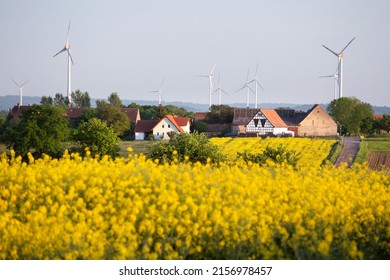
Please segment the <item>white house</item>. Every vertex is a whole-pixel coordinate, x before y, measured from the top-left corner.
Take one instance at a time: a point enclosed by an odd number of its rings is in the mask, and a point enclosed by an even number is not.
[[[142,140],[146,139],[149,135],[153,135],[154,139],[158,140],[169,139],[168,132],[175,132],[180,133],[184,132],[189,133],[190,129],[191,122],[189,118],[185,118],[179,117],[175,115],[166,115],[165,117],[159,120],[139,120],[136,125],[135,130],[135,140]]]
[[[253,117],[246,126],[246,133],[255,133],[258,135],[268,135],[266,134],[275,135],[279,135],[288,134],[293,135],[293,132],[288,130],[288,127],[275,110],[271,109],[260,109]]]

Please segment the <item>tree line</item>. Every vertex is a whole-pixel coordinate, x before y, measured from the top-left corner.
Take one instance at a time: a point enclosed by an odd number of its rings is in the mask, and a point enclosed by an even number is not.
[[[134,132],[135,124],[131,124],[129,119],[122,109],[126,108],[116,92],[110,94],[106,100],[96,100],[96,108],[91,108],[90,100],[88,92],[82,92],[78,90],[72,93],[72,108],[85,108],[83,115],[77,120],[72,122],[64,116],[68,106],[67,99],[61,94],[56,94],[53,98],[46,96],[41,97],[41,104],[24,107],[19,117],[15,119],[10,116],[0,118],[0,142],[6,144],[7,148],[12,149],[19,155],[27,159],[27,154],[31,151],[36,158],[46,154],[55,157],[61,157],[66,147],[73,152],[78,152],[83,155],[89,154],[93,156],[107,154],[114,157],[119,151],[118,140],[129,140],[134,138]],[[141,106],[133,103],[126,107],[139,109],[142,119],[157,119],[167,114],[175,114],[187,117],[193,117],[194,113],[185,110],[171,105],[165,106]]]

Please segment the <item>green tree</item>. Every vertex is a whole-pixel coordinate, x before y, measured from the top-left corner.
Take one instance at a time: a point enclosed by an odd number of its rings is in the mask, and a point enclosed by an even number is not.
[[[61,144],[67,137],[69,132],[69,123],[64,117],[62,108],[48,105],[34,105],[22,111],[20,118],[21,119],[10,122],[5,132],[5,140],[8,147],[14,149],[18,155],[25,156],[30,151],[32,151],[34,155],[39,157],[44,153],[53,156],[58,156],[62,153]]]
[[[91,106],[90,101],[90,97],[88,92],[81,92],[80,90],[76,90],[74,93],[73,91],[71,95],[72,99],[73,104],[74,102],[75,107],[82,108],[90,108]]]
[[[123,136],[126,131],[130,129],[130,121],[126,114],[121,111],[121,108],[115,105],[109,104],[105,101],[98,101],[96,102],[97,106],[97,116],[98,118],[107,122],[107,125],[112,127],[114,131],[118,136]]]
[[[87,122],[82,123],[77,130],[75,130],[72,137],[75,144],[75,150],[79,152],[80,154],[85,155],[88,149],[92,156],[96,156],[109,155],[112,157],[116,157],[120,149],[118,145],[119,138],[114,131],[112,127],[107,126],[106,122],[96,118],[92,118]]]
[[[346,132],[351,134],[358,135],[361,130],[361,125],[364,119],[372,118],[373,112],[372,106],[370,104],[362,102],[358,99],[354,97],[344,97],[337,99],[333,100],[329,105],[327,109],[329,113],[341,126],[345,128]]]
[[[209,139],[203,134],[195,132],[191,134],[183,133],[172,135],[169,141],[160,141],[152,146],[147,154],[147,157],[153,159],[158,159],[162,163],[168,162],[169,163],[176,159],[180,162],[185,161],[196,162],[198,161],[204,164],[208,162],[208,160],[212,163],[218,163],[225,160],[225,158],[218,147],[209,141]]]
[[[68,104],[68,99],[64,97],[61,93],[56,93],[53,100],[53,105],[57,106],[66,107]]]
[[[53,98],[50,96],[42,96],[41,99],[40,104],[45,105],[53,105]]]
[[[109,104],[110,104],[119,108],[123,108],[124,106],[117,92],[114,92],[109,95],[108,100]]]
[[[234,108],[227,105],[212,105],[211,108],[210,112],[208,112],[206,116],[205,121],[207,123],[219,124],[230,123],[233,121],[234,113]]]

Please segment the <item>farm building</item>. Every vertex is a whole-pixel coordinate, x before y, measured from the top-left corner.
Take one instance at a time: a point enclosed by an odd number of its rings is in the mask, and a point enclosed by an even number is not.
[[[292,131],[288,131],[288,127],[276,112],[275,110],[271,109],[264,109],[242,108],[235,108],[234,112],[234,116],[232,124],[232,132],[236,134],[256,135],[285,135],[283,134],[293,135]]]
[[[169,139],[168,132],[175,132],[180,133],[184,132],[189,133],[190,129],[191,122],[189,118],[185,118],[179,117],[175,115],[166,115],[165,117],[159,120],[139,120],[136,125],[135,130],[135,140],[145,140],[149,135],[153,135],[154,139]]]
[[[318,104],[315,104],[311,109],[306,112],[298,111],[298,112],[292,109],[286,108],[280,108],[275,110],[287,125],[289,130],[294,132],[296,136],[332,136],[337,135],[337,124],[329,114]]]

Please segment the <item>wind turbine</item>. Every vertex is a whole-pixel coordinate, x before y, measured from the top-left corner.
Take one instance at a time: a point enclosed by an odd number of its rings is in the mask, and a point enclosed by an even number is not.
[[[222,93],[224,93],[228,95],[229,95],[226,91],[221,88],[220,81],[220,73],[218,73],[218,88],[213,92],[218,92],[219,96],[218,94],[218,105],[221,105],[221,99]]]
[[[246,96],[247,108],[249,108],[249,91],[254,91],[249,87],[248,83],[249,85],[249,69],[248,67],[247,78],[246,82],[238,91],[237,89],[236,93],[244,89],[248,90],[247,91]]]
[[[22,106],[22,102],[23,88],[25,84],[29,82],[29,80],[25,81],[24,83],[20,85],[13,79],[11,79],[19,89],[19,106]]]
[[[338,74],[336,69],[336,73],[332,75],[319,76],[318,78],[334,78],[334,99],[337,99],[337,84],[339,83],[338,78]]]
[[[255,83],[255,108],[257,108],[258,102],[258,86],[263,90],[264,90],[260,83],[258,73],[258,65],[257,63],[256,71],[254,79],[248,82],[248,84],[253,83]]]
[[[213,73],[216,66],[216,64],[215,63],[209,75],[199,75],[196,77],[205,77],[209,78],[209,110],[211,110],[212,96],[214,91],[213,87],[213,83],[212,80],[214,76]]]
[[[72,102],[71,95],[71,64],[74,65],[73,59],[71,54],[71,50],[72,46],[69,43],[69,34],[70,30],[71,20],[69,20],[67,36],[65,45],[63,49],[61,50],[56,54],[52,57],[56,57],[59,54],[66,51],[68,55],[68,67],[67,86],[67,95],[69,104],[67,105],[70,107]]]
[[[321,45],[336,56],[338,57],[338,71],[337,76],[338,74],[339,92],[339,98],[343,97],[343,60],[344,56],[343,53],[346,48],[350,45],[355,38],[355,36],[338,54],[324,45]]]
[[[163,79],[158,90],[153,91],[149,91],[149,93],[158,93],[158,99],[159,97],[158,101],[159,106],[161,106],[162,102],[162,91],[163,85],[165,78],[163,78]]]

